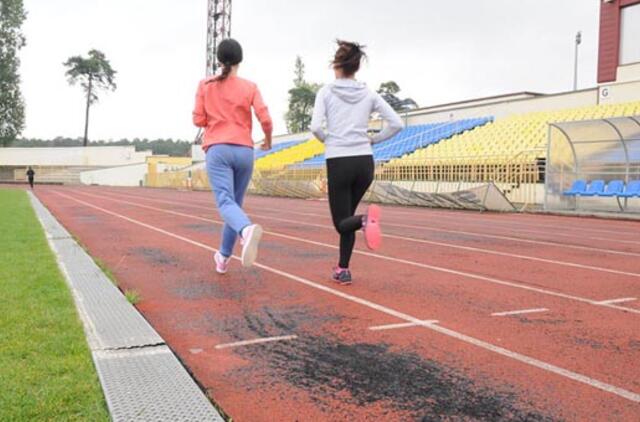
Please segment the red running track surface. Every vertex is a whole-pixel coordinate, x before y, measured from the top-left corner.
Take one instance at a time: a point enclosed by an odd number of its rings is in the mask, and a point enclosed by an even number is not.
[[[393,207],[383,207],[384,244],[381,250],[371,254],[360,237],[352,265],[355,281],[351,287],[335,286],[328,277],[337,257],[337,240],[325,202],[261,197],[248,197],[246,207],[252,219],[266,227],[257,267],[246,271],[236,260],[227,276],[216,275],[212,258],[222,226],[210,193],[124,188],[82,187],[39,187],[36,194],[69,231],[113,271],[122,289],[136,289],[143,297],[137,307],[166,340],[210,396],[227,413],[237,421],[370,420],[640,420],[640,223],[538,215],[508,215]],[[268,338],[271,342],[242,344]]]

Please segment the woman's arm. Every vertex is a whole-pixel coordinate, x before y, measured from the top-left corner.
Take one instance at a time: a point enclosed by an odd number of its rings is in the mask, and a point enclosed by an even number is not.
[[[404,127],[404,125],[401,118],[385,100],[377,93],[375,93],[374,107],[374,111],[378,112],[387,123],[383,130],[372,137],[372,143],[375,144],[391,138],[401,131]]]
[[[324,98],[324,92],[325,92],[324,88],[317,93],[310,128],[310,130],[315,137],[320,141],[324,142],[327,136],[326,132],[323,129],[323,125],[326,119],[326,110]]]
[[[261,124],[263,131],[265,135],[265,139],[261,149],[267,150],[271,148],[272,142],[272,137],[273,125],[271,117],[268,108],[265,103],[258,88],[256,87],[253,99],[252,105],[254,109],[255,114]]]
[[[195,106],[193,112],[193,122],[195,126],[200,127],[205,127],[208,125],[206,112],[204,104],[204,80],[199,84],[196,96]]]

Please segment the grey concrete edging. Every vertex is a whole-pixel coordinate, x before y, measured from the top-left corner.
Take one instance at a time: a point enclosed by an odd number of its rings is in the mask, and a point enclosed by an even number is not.
[[[129,302],[92,259],[33,194],[29,192],[31,203],[44,229],[50,246],[56,257],[60,268],[71,291],[83,326],[112,420],[119,421],[223,421],[222,417],[159,335]]]

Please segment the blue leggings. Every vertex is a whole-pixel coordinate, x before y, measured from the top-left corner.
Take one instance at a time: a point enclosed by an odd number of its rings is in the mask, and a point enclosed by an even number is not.
[[[220,216],[225,222],[220,250],[221,254],[226,257],[230,257],[233,253],[233,249],[239,233],[252,223],[242,208],[244,197],[252,176],[254,160],[254,152],[252,148],[237,145],[225,144],[218,144],[208,148],[206,155],[206,166],[209,179],[215,198]]]

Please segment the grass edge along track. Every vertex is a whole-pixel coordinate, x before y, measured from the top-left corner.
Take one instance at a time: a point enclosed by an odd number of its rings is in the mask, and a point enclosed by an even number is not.
[[[0,382],[2,389],[0,396],[0,420],[24,421],[31,420],[78,420],[109,421],[108,411],[78,314],[75,308],[71,294],[58,267],[54,256],[47,243],[44,232],[30,204],[26,192],[18,190],[0,190],[0,284],[3,305],[0,320]]]

